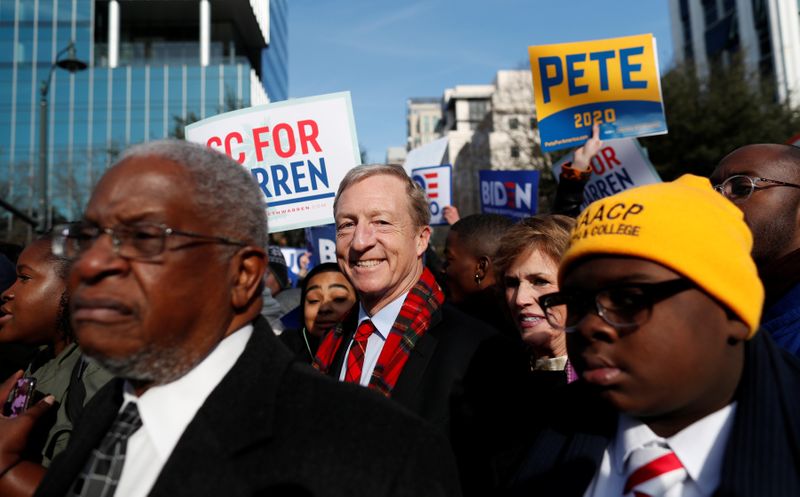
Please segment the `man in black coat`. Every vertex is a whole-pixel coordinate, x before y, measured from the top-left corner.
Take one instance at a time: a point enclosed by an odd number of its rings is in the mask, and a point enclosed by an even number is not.
[[[671,183],[643,186],[593,203],[581,214],[559,271],[560,291],[539,299],[550,321],[566,324],[570,359],[582,378],[562,391],[553,410],[540,419],[512,488],[513,495],[603,496],[608,495],[721,495],[752,496],[800,494],[800,398],[800,362],[777,348],[766,333],[757,333],[764,292],[751,256],[752,237],[738,208],[713,191],[707,179],[687,175]]]
[[[399,166],[376,164],[359,166],[349,171],[340,185],[334,207],[337,234],[336,249],[339,265],[352,283],[359,297],[359,302],[344,321],[325,336],[317,352],[315,366],[322,371],[345,382],[359,383],[383,394],[437,425],[450,439],[457,456],[465,494],[489,495],[494,489],[493,456],[518,434],[527,422],[525,379],[527,364],[519,348],[496,330],[445,304],[443,293],[422,260],[431,234],[429,207],[423,191]]]
[[[359,388],[341,385],[336,389],[332,382],[306,366],[294,361],[291,353],[282,346],[264,319],[259,317],[255,322],[253,333],[239,361],[208,398],[187,428],[148,495],[157,496],[280,495],[314,496],[385,495],[390,496],[457,495],[457,478],[450,453],[440,435],[386,401]],[[88,406],[86,417],[68,454],[47,477],[36,493],[40,496],[62,496],[83,467],[83,462],[108,429],[123,399],[123,383],[120,379],[113,387],[104,389],[102,397]]]
[[[150,143],[129,149],[98,183],[81,223],[61,228],[53,249],[75,259],[70,287],[72,316],[76,333],[84,350],[121,379],[102,389],[87,407],[68,449],[55,461],[36,492],[38,496],[87,495],[241,496],[258,495],[368,496],[381,495],[459,495],[457,473],[445,439],[425,423],[370,392],[331,381],[295,361],[259,315],[266,259],[266,220],[261,195],[248,172],[231,159],[200,145],[172,141]],[[29,469],[25,463],[17,463],[0,442],[0,463],[10,462],[10,480]]]
[[[767,332],[778,345],[800,359],[800,147],[784,144],[752,144],[735,150],[722,159],[710,177],[718,190],[743,211],[745,220],[753,233],[754,243],[752,254],[765,288],[764,310],[761,320],[761,331]]]

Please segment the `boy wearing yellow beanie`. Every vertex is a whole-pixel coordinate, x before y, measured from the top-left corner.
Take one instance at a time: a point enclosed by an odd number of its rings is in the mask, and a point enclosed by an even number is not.
[[[566,326],[570,360],[582,378],[562,391],[555,410],[547,414],[514,483],[514,494],[597,496],[616,495],[676,496],[681,495],[800,495],[800,362],[778,350],[766,334],[756,334],[764,293],[751,257],[752,238],[739,209],[713,190],[707,179],[688,175],[673,182],[639,187],[595,202],[580,214],[559,270],[560,293],[544,296],[539,300],[551,323]]]

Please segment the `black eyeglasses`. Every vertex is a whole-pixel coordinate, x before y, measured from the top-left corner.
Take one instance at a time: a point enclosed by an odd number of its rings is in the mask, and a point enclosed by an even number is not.
[[[776,186],[783,186],[796,188],[800,188],[800,185],[790,183],[766,178],[746,176],[747,175],[735,175],[728,178],[720,184],[714,185],[714,190],[720,193],[727,198],[733,201],[743,201],[748,199],[754,191]],[[769,183],[766,185],[759,185],[758,182]]]
[[[89,249],[99,236],[106,234],[111,237],[114,252],[121,257],[129,259],[147,259],[160,255],[165,250],[167,237],[172,236],[184,236],[210,243],[219,243],[228,245],[245,246],[245,242],[227,238],[176,230],[160,224],[142,223],[127,225],[119,225],[109,228],[104,228],[88,223],[76,223],[55,226],[53,230],[52,252],[56,255],[72,259],[79,257],[82,253]]]
[[[606,323],[621,331],[630,330],[644,323],[649,319],[654,304],[681,292],[696,287],[693,281],[682,278],[655,283],[626,284],[600,290],[596,293],[570,292],[560,292],[544,295],[539,298],[539,303],[550,325],[556,328],[563,328],[570,333],[586,315],[594,310]]]

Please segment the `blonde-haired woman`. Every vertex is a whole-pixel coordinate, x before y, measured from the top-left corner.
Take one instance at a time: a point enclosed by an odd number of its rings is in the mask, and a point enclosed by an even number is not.
[[[569,243],[570,231],[576,221],[570,217],[559,215],[543,215],[523,219],[508,230],[502,239],[495,258],[499,284],[503,290],[511,317],[531,355],[531,369],[533,378],[544,386],[557,386],[573,381],[577,378],[567,358],[566,338],[563,328],[550,325],[539,303],[540,296],[558,291],[558,268],[559,262]]]

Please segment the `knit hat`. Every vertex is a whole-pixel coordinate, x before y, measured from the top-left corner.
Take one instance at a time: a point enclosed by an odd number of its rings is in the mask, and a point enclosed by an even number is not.
[[[748,338],[752,337],[758,328],[764,297],[764,290],[751,256],[752,234],[743,219],[743,214],[735,205],[713,190],[708,179],[687,174],[672,182],[647,185],[625,191],[592,203],[580,215],[572,232],[570,245],[562,259],[559,270],[559,283],[563,282],[564,275],[580,260],[590,256],[606,254],[636,257],[651,260],[683,275],[737,314],[751,330]]]
[[[281,286],[282,289],[286,289],[289,285],[288,270],[286,260],[279,246],[271,245],[268,248],[269,269],[270,269]]]

